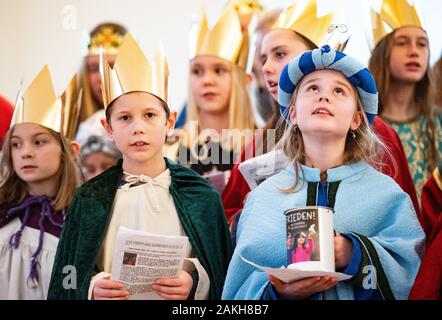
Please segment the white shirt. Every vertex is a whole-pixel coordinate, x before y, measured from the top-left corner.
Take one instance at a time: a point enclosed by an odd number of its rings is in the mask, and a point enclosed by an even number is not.
[[[173,199],[169,191],[169,187],[171,183],[171,178],[169,168],[154,179],[146,177],[149,181],[140,185],[131,187],[127,184],[118,189],[114,200],[111,217],[101,249],[97,261],[98,270],[105,271],[98,274],[92,279],[89,291],[89,298],[91,297],[94,284],[99,279],[106,277],[111,273],[113,256],[118,230],[120,226],[138,230],[166,235],[175,235],[186,236],[178,216]],[[210,281],[206,271],[195,256],[189,242],[186,248],[188,248],[183,267],[184,271],[190,271],[196,268],[198,272],[199,278],[198,285],[195,294],[195,299],[207,299],[209,294]]]

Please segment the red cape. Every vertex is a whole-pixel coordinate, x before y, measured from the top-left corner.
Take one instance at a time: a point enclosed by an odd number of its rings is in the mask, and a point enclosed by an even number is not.
[[[427,246],[434,240],[440,231],[442,226],[442,181],[440,175],[442,168],[442,162],[437,170],[436,168],[433,174],[430,178],[426,183],[423,188],[421,196],[422,208],[422,217],[421,221],[422,225],[427,237]]]

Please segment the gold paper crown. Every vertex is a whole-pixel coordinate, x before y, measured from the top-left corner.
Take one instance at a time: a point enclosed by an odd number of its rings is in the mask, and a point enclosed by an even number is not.
[[[105,24],[100,26],[99,26],[97,30],[92,32],[91,38],[88,47],[88,51],[89,55],[98,55],[100,52],[100,48],[103,47],[104,53],[107,55],[116,55],[123,41],[125,30],[122,26],[121,29],[117,28],[117,25],[111,24]]]
[[[63,106],[63,135],[72,140],[75,139],[79,118],[80,111],[81,91],[78,90],[78,85],[77,76],[75,73],[67,87],[60,97],[61,102]]]
[[[221,17],[211,30],[209,30],[206,15],[202,11],[200,20],[197,26],[195,25],[191,33],[191,59],[200,55],[211,55],[219,57],[232,63],[237,64],[241,67],[245,67],[246,61],[238,61],[245,55],[247,58],[247,54],[242,53],[244,45],[243,36],[239,19],[238,14],[235,9],[233,3],[229,3]]]
[[[48,67],[46,64],[23,94],[20,89],[15,107],[13,117],[11,122],[11,126],[21,123],[35,123],[55,131],[69,138],[73,138],[77,124],[79,111],[77,97],[77,79],[75,74],[67,88],[60,97],[57,97],[54,91]]]
[[[257,13],[263,10],[263,7],[259,0],[234,0],[233,2],[235,8],[239,15],[245,15]]]
[[[167,103],[168,99],[168,64],[161,46],[157,53],[151,66],[140,48],[130,33],[127,33],[117,55],[113,70],[109,65],[105,59],[103,51],[100,54],[100,71],[104,108],[106,109],[110,103],[123,94],[136,91],[146,92],[154,95]]]
[[[371,9],[373,22],[373,38],[376,45],[382,38],[396,29],[406,26],[414,26],[422,28],[421,22],[417,12],[416,8],[408,3],[407,0],[383,0],[380,14]]]
[[[317,14],[317,0],[298,0],[295,4],[285,9],[280,15],[272,27],[272,29],[290,29],[297,32],[311,41],[318,47],[325,44],[328,44],[337,50],[343,51],[348,41],[349,35],[347,33],[348,29],[345,24],[337,24],[335,15],[332,13],[318,17]]]

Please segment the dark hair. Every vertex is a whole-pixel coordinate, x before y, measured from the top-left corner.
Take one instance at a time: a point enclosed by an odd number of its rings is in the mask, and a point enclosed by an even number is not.
[[[437,131],[433,113],[433,92],[431,84],[433,79],[431,70],[427,64],[427,70],[422,79],[416,82],[414,94],[413,98],[415,103],[419,108],[418,113],[426,119],[425,127],[422,135],[427,137],[429,144],[427,151],[428,159],[427,167],[430,173],[437,165],[438,154],[436,144]],[[388,95],[390,91],[391,72],[389,62],[394,39],[394,31],[380,40],[374,49],[370,58],[368,66],[370,71],[375,79],[379,94],[379,108],[378,113],[381,117],[384,109],[388,104]]]

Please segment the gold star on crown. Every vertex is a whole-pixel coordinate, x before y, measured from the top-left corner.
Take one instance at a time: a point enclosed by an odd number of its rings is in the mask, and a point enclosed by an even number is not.
[[[116,28],[110,25],[105,25],[98,30],[92,37],[88,46],[88,50],[90,55],[99,54],[101,46],[102,47],[106,55],[115,55],[118,53],[118,49],[121,45],[123,41],[124,36],[116,30]]]

